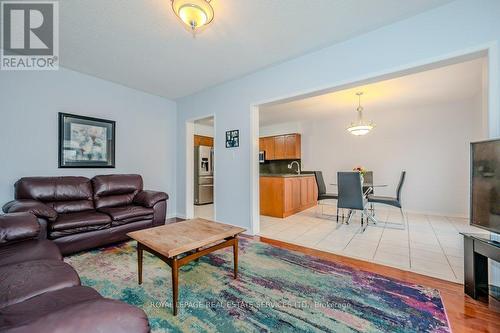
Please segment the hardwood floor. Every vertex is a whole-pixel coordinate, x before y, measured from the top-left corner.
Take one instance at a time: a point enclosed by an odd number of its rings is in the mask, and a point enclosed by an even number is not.
[[[367,271],[408,282],[427,286],[438,289],[441,294],[449,321],[453,332],[500,332],[500,302],[490,297],[481,301],[477,301],[464,294],[463,289],[463,285],[418,274],[386,266],[342,256],[276,240],[269,239],[262,237],[256,236],[251,238],[276,246],[299,252],[361,269]]]

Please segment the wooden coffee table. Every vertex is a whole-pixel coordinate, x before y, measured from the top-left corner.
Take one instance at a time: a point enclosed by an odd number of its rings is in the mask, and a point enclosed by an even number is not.
[[[128,233],[128,236],[137,241],[138,267],[138,283],[142,284],[143,251],[146,251],[158,257],[171,267],[172,275],[173,301],[173,314],[177,316],[178,290],[178,280],[179,268],[200,257],[226,247],[232,246],[234,258],[234,278],[237,279],[238,251],[238,235],[247,230],[242,228],[215,222],[203,219],[193,219],[185,221],[174,223],[148,229],[141,230]]]

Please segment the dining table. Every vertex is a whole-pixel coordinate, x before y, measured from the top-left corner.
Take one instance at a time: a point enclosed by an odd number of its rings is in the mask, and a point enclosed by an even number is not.
[[[374,188],[381,187],[386,187],[389,185],[385,184],[371,183],[367,182],[363,182],[362,186],[365,187],[370,187]],[[330,183],[330,185],[334,186],[338,186],[338,184],[336,183]]]

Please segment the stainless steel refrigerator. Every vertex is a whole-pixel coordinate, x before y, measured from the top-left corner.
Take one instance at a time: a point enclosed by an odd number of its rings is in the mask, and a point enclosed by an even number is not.
[[[208,146],[196,146],[194,149],[194,204],[197,205],[208,204],[213,203],[213,191],[214,187],[213,180],[213,148]]]

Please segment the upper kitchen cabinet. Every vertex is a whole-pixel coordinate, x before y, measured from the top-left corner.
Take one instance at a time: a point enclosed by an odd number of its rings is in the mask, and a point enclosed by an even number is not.
[[[198,135],[194,135],[194,146],[207,146],[212,147],[214,146],[213,139],[212,137]]]
[[[274,137],[263,137],[265,138],[260,138],[259,143],[260,151],[265,151],[265,156],[266,160],[274,160],[275,158],[275,144]]]
[[[259,145],[261,151],[265,151],[265,160],[276,160],[297,159],[301,159],[301,135],[296,133],[290,134],[268,137],[260,138]]]
[[[278,160],[285,159],[285,136],[281,135],[282,136],[276,136],[271,138],[274,140],[275,150],[274,160]]]
[[[284,160],[285,159],[301,159],[301,138],[300,134],[290,134],[284,136],[285,150]]]

